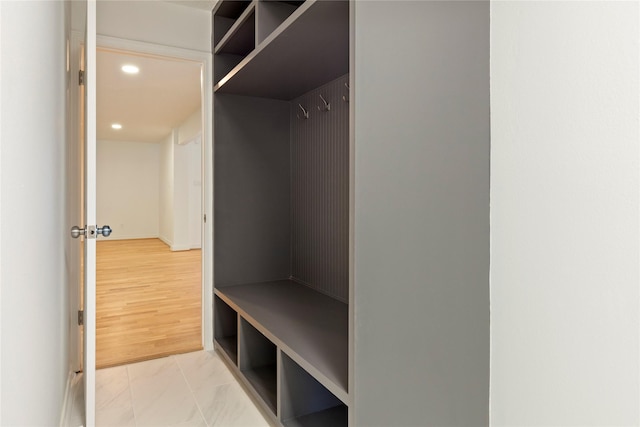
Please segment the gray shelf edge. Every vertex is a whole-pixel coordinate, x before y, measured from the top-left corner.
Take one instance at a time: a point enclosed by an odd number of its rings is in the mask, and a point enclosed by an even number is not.
[[[221,87],[250,62],[254,58],[260,54],[270,43],[282,33],[296,20],[318,1],[321,0],[307,0],[302,4],[298,8],[263,41],[244,59],[225,76],[218,82],[214,82],[213,92],[218,91]],[[214,51],[218,51],[217,47]],[[254,0],[255,3],[258,0]]]
[[[281,423],[264,400],[257,392],[254,387],[235,364],[229,358],[222,347],[217,344],[214,348],[216,352],[220,355],[232,374],[236,379],[243,389],[249,396],[251,400],[255,403],[256,407],[270,424],[275,427],[283,427],[282,423]]]
[[[251,14],[251,13],[255,13],[258,0],[253,0],[227,32],[223,38],[220,41],[214,48],[214,54],[218,54],[224,47],[233,37],[247,20]],[[254,45],[254,51],[256,50]]]
[[[316,368],[284,342],[274,335],[259,322],[251,316],[220,291],[218,288],[214,288],[214,293],[226,303],[239,313],[242,318],[243,318],[264,335],[282,351],[306,371],[340,400],[348,407],[352,406],[350,393],[337,384]]]

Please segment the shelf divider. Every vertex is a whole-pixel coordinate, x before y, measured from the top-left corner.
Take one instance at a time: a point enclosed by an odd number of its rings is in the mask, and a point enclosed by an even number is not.
[[[255,48],[255,13],[257,0],[254,0],[244,11],[240,17],[235,22],[214,48],[214,54],[223,53],[246,55]]]

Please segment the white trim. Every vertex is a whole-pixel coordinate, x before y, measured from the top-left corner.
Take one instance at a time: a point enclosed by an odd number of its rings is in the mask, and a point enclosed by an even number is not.
[[[2,108],[1,84],[0,86],[0,140],[2,140],[2,116],[1,112]],[[1,339],[2,323],[0,320],[0,368],[2,367],[2,362],[1,357],[2,351]],[[2,396],[2,369],[0,369],[0,392],[0,396]],[[0,83],[1,81],[2,59],[2,55],[0,53]],[[2,263],[1,244],[0,247],[0,273],[2,270]],[[2,286],[1,273],[0,275],[0,308],[1,306],[1,292]],[[2,420],[2,399],[0,399],[0,420]],[[2,7],[3,2],[0,0],[0,21],[1,23]],[[0,161],[1,159],[2,144],[0,144]],[[0,213],[1,211],[1,189],[0,191]],[[0,225],[0,238],[2,234],[2,228]],[[0,190],[1,188],[1,174],[0,172]],[[0,33],[0,43],[2,38],[1,35],[1,30]],[[1,219],[0,224],[2,224]]]
[[[172,245],[171,247],[171,251],[187,251],[191,249],[192,248],[188,245]]]
[[[171,248],[173,244],[173,242],[167,238],[163,236],[158,236],[158,239],[162,241],[164,243]]]
[[[118,51],[127,51],[134,52],[139,54],[174,58],[202,63],[210,66],[212,61],[210,52],[175,47],[126,39],[102,35],[97,35],[97,46],[102,49],[112,49]],[[211,82],[209,78],[209,86]]]
[[[117,240],[127,240],[148,239],[159,239],[160,237],[156,234],[137,234],[125,235],[119,234],[114,236],[113,234],[107,238],[101,237],[98,242],[102,241]]]
[[[177,142],[178,145],[187,145],[191,143],[195,143],[200,139],[201,141],[202,134],[203,133],[199,132],[191,138],[183,141],[182,142],[180,141]]]
[[[212,54],[208,52],[174,47],[101,35],[97,36],[97,45],[102,49],[109,49],[134,52],[154,56],[168,57],[197,62],[203,65],[201,77],[202,87],[201,109],[202,113],[202,155],[203,169],[202,202],[203,214],[209,219],[203,224],[202,231],[203,235],[202,242],[202,344],[205,350],[213,350],[213,233],[212,229],[213,207],[213,128],[212,120],[213,114]],[[158,237],[171,246],[163,237]]]
[[[85,219],[87,225],[96,224],[96,122],[97,106],[96,91],[97,71],[96,31],[97,19],[97,0],[87,0],[87,8],[85,80],[86,113],[85,120],[86,125],[85,178],[86,182],[85,193]],[[85,252],[84,261],[85,276],[84,287],[84,352],[83,369],[85,408],[85,427],[95,427],[96,395],[96,255],[96,239],[84,239],[84,248]]]

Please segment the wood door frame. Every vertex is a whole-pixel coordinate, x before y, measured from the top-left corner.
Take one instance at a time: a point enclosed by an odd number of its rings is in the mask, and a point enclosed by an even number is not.
[[[213,350],[213,263],[206,260],[213,260],[213,134],[212,113],[213,101],[212,68],[212,54],[208,52],[174,47],[107,36],[97,35],[97,48],[133,53],[163,58],[177,59],[201,64],[201,106],[202,116],[201,120],[202,148],[201,156],[202,162],[202,214],[206,216],[206,222],[202,222],[202,250],[201,254],[202,272],[202,304],[201,323],[202,345],[205,350],[209,351]]]
[[[80,137],[78,131],[80,124],[79,105],[80,88],[78,80],[79,76],[81,50],[84,43],[84,33],[72,30],[70,41],[70,63],[71,81],[69,87],[70,108],[69,113],[69,124],[71,132],[68,138],[67,147],[68,162],[79,162],[78,175],[69,179],[68,185],[77,180],[78,187],[71,190],[80,194],[79,203],[84,204],[84,185],[81,181],[83,175],[84,149],[80,145]],[[71,274],[78,278],[78,284],[71,288],[69,304],[69,319],[70,325],[76,325],[75,329],[70,329],[70,359],[71,371],[78,372],[83,371],[82,327],[77,324],[77,311],[83,309],[82,296],[82,289],[84,279],[81,258],[82,249],[78,242],[76,248],[70,249],[70,262],[77,260],[77,264],[70,264]],[[78,211],[76,215],[72,215],[74,220],[69,220],[70,225],[84,226],[84,219]],[[79,209],[74,205],[70,205],[68,209]],[[73,295],[74,290],[77,291],[77,295]],[[75,241],[69,242],[72,246]]]

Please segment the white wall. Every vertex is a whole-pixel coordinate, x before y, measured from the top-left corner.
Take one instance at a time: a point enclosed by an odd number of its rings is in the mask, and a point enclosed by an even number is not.
[[[179,139],[179,143],[182,144],[187,143],[192,140],[197,136],[202,133],[202,111],[199,107],[195,112],[188,117],[178,128]]]
[[[1,215],[0,261],[1,305],[1,425],[58,425],[68,367],[67,300],[67,279],[64,266],[64,247],[69,235],[65,225],[64,197],[65,91],[65,29],[66,19],[64,2],[0,2],[1,16],[0,28],[1,98],[0,102],[2,154],[0,171]]]
[[[640,423],[639,364],[639,194],[639,17],[638,2],[504,2],[492,2],[491,20],[492,188],[491,198],[492,256],[491,289],[492,330],[491,417],[493,426],[636,426]]]
[[[173,239],[172,250],[186,250],[190,249],[189,233],[189,193],[188,189],[189,171],[189,151],[188,146],[175,144],[173,146],[174,151],[173,178],[174,182],[173,193]],[[174,131],[177,137],[178,132]]]
[[[97,26],[99,35],[103,35],[170,46],[210,52],[211,13],[207,11],[159,1],[99,1],[97,5]]]
[[[173,132],[160,143],[160,155],[159,204],[160,208],[159,217],[159,237],[170,247],[173,243],[174,235],[173,228],[174,216],[173,211],[174,197],[174,183],[173,179],[174,157],[173,155],[174,137]]]
[[[202,151],[201,136],[196,136],[187,146],[189,153],[189,162],[188,181],[187,181],[189,196],[189,215],[188,219],[189,227],[189,242],[191,249],[201,248],[202,232],[202,160]]]
[[[97,221],[99,225],[109,224],[114,231],[108,239],[158,238],[160,229],[159,221],[160,191],[160,144],[154,143],[110,141],[97,141]]]
[[[202,110],[199,108],[184,121],[178,128],[178,137],[180,144],[185,144],[184,147],[188,164],[188,170],[184,182],[182,182],[182,191],[186,192],[188,196],[188,209],[186,218],[188,229],[188,246],[193,249],[201,247],[202,202],[202,147],[201,143],[202,139]]]
[[[160,164],[160,237],[175,251],[201,248],[201,215],[202,204],[201,151],[202,147],[198,135],[201,130],[201,110],[197,110],[179,126],[161,143]]]

